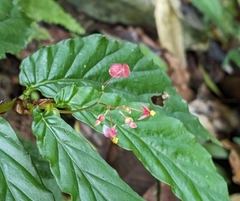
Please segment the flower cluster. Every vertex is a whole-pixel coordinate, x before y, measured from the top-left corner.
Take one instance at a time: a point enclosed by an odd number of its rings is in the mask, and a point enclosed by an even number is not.
[[[126,106],[116,106],[118,107],[111,106],[107,106],[107,110],[106,110],[105,114],[100,114],[94,124],[94,126],[97,126],[104,122],[105,118],[106,115],[109,114],[110,120],[110,127],[109,127],[104,124],[103,127],[103,133],[106,137],[111,139],[113,143],[117,144],[119,139],[116,136],[117,132],[116,125],[112,125],[112,120],[110,108],[115,110],[119,112],[124,118],[124,123],[130,127],[131,128],[137,128],[137,125],[131,117],[125,115],[125,113],[130,114],[131,114],[131,111],[135,111],[140,112],[143,114],[137,119],[140,120],[144,119],[150,116],[154,116],[156,113],[155,111],[151,110],[146,106],[143,104],[141,104],[142,110],[137,109]],[[124,64],[116,63],[111,66],[109,70],[109,74],[111,75],[111,79],[106,82],[105,83],[102,87],[103,91],[106,86],[112,79],[122,77],[127,78],[130,74],[130,70],[129,66],[125,63]]]

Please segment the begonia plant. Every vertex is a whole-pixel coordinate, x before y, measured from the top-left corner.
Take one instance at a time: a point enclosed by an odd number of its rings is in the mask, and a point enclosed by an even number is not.
[[[217,172],[210,155],[201,145],[202,141],[211,140],[216,144],[220,143],[202,127],[197,118],[189,113],[186,101],[178,95],[165,72],[144,55],[136,44],[111,40],[101,35],[92,35],[84,38],[67,39],[51,46],[43,47],[23,60],[20,66],[19,82],[25,89],[22,94],[11,101],[2,101],[0,108],[0,114],[10,109],[22,114],[28,114],[33,116],[32,129],[33,135],[36,136],[36,145],[41,157],[40,161],[21,143],[16,134],[4,117],[0,117],[0,176],[1,180],[0,193],[2,200],[59,200],[59,194],[64,193],[70,195],[72,200],[77,201],[108,200],[131,201],[144,199],[135,192],[119,177],[117,172],[104,161],[94,147],[81,135],[65,121],[61,118],[63,114],[71,114],[76,119],[84,122],[103,135],[112,143],[125,149],[133,152],[151,174],[157,179],[171,186],[174,194],[182,200],[224,201],[229,200],[226,182]],[[162,106],[151,100],[153,96],[161,97]],[[47,178],[42,172],[43,163],[50,171]],[[42,94],[39,99],[33,100],[31,95],[37,91]]]

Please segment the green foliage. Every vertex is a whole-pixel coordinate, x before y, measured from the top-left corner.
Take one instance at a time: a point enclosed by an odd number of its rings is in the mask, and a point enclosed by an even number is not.
[[[83,28],[81,27],[77,21],[68,14],[53,0],[43,0],[39,1],[33,0],[16,0],[18,4],[27,16],[32,19],[38,22],[42,21],[50,23],[58,24],[63,26],[69,30],[73,32],[75,32],[79,34],[83,34],[85,32]]]
[[[196,117],[189,113],[186,101],[181,98],[175,91],[168,76],[156,65],[145,56],[141,52],[138,46],[127,42],[121,43],[114,40],[108,40],[104,37],[100,35],[94,35],[80,39],[72,39],[63,41],[50,47],[44,47],[23,61],[20,67],[21,71],[19,77],[21,85],[28,87],[24,93],[27,95],[35,90],[39,90],[45,97],[54,98],[63,87],[71,85],[82,86],[90,86],[100,91],[103,83],[109,79],[108,68],[114,63],[123,63],[127,62],[132,69],[131,74],[129,79],[117,79],[109,83],[105,91],[118,94],[121,97],[131,101],[146,103],[151,103],[151,96],[155,95],[159,95],[165,92],[169,94],[172,101],[166,103],[166,107],[160,108],[163,113],[178,119],[200,140],[204,140],[211,139],[216,142],[216,141],[199,123]],[[39,70],[40,66],[46,66]]]
[[[212,81],[210,76],[209,75],[202,66],[199,66],[199,68],[203,76],[204,80],[206,84],[214,93],[220,97],[222,97],[222,93],[221,92],[215,83]]]
[[[69,125],[60,118],[49,112],[42,113],[37,109],[33,112],[34,120],[32,127],[34,135],[37,137],[37,142],[41,155],[50,162],[50,167],[62,191],[71,195],[73,200],[99,200],[97,201],[106,200],[143,200],[143,199],[121,180],[115,170],[110,167],[84,138],[80,135]]]
[[[25,140],[22,139],[21,142],[24,148],[28,153],[31,157],[32,162],[36,169],[43,183],[46,187],[48,189],[52,192],[53,195],[55,200],[58,201],[63,200],[62,198],[62,194],[60,189],[56,182],[56,181],[50,170],[49,163],[45,160],[42,158],[36,145],[29,141]]]
[[[17,6],[13,4],[11,0],[1,0],[0,19],[0,51],[0,59],[4,58],[6,57],[5,53],[8,53],[15,54],[19,52],[26,47],[29,38],[31,34],[31,29],[30,25],[32,21],[26,17],[24,13],[19,10]]]
[[[210,20],[221,29],[222,32],[228,36],[230,35],[228,34],[234,34],[236,30],[235,29],[236,24],[234,21],[235,8],[232,2],[228,1],[228,3],[223,3],[223,0],[210,0],[212,1],[206,0],[200,0],[202,1],[195,0],[191,0],[191,1],[204,15],[206,17]],[[239,25],[238,28],[239,30]]]
[[[193,136],[180,121],[176,119],[163,114],[159,108],[153,106],[150,108],[155,110],[157,114],[146,121],[137,121],[138,128],[133,129],[124,124],[123,117],[117,112],[111,112],[112,123],[117,126],[119,142],[118,145],[127,150],[132,150],[146,168],[158,179],[172,186],[175,194],[183,200],[199,200],[197,199],[208,200],[221,199],[227,192],[220,193],[219,190],[224,188],[221,177],[217,175],[209,154],[195,141]],[[89,87],[83,87],[69,86],[62,89],[57,95],[55,99],[57,104],[62,107],[69,107],[73,110],[79,108],[83,108],[97,101],[97,97],[99,96],[99,92]],[[98,115],[103,114],[106,110],[106,106],[96,106],[89,110],[74,113],[74,117],[88,124],[94,128],[94,123]],[[140,103],[129,102],[112,93],[104,93],[99,101],[112,106],[126,105],[132,108],[139,108]],[[131,114],[132,119],[137,119],[139,114]],[[102,129],[100,125],[97,129],[100,133]],[[171,97],[165,102],[172,102]],[[218,188],[216,185],[217,183],[221,185]],[[190,185],[183,186],[183,183]],[[185,172],[187,169],[187,175]],[[206,176],[208,179],[204,179]]]
[[[206,143],[202,146],[215,158],[223,159],[227,159],[229,155],[228,151],[221,146],[215,145],[217,144],[210,143]]]
[[[211,0],[213,1],[204,0],[200,1],[196,0],[191,0],[192,3],[201,11],[207,16],[215,23],[220,26],[223,18],[223,8],[220,1],[218,0]]]
[[[233,141],[239,145],[240,145],[240,137],[235,137],[234,136]]]
[[[159,58],[159,56],[157,55],[149,49],[146,45],[142,44],[139,45],[139,46],[143,54],[147,56],[152,59],[154,63],[160,67],[165,71],[167,71],[168,67],[167,66],[163,60]]]
[[[212,24],[216,25],[218,29],[218,31],[214,30],[215,34],[215,39],[219,40],[225,46],[231,46],[233,39],[234,38],[238,40],[239,42],[240,38],[240,28],[239,23],[237,19],[238,18],[237,14],[238,12],[237,7],[238,9],[237,3],[236,1],[214,0],[208,1],[210,0],[200,0],[202,1],[195,0],[191,0],[191,1],[195,7],[196,6],[203,14],[205,19],[209,19],[204,21],[212,22],[210,26],[208,22],[208,27],[212,29]],[[237,50],[229,50],[227,54],[227,56],[224,62],[223,63],[223,67],[225,67],[230,64],[229,63],[230,60],[234,61],[239,67],[240,65],[238,60],[239,51]]]
[[[29,156],[24,149],[21,143],[18,139],[17,136],[8,123],[0,116],[0,182],[1,180],[0,190],[1,200],[48,200],[50,201],[53,200],[53,196],[43,184]]]
[[[66,14],[60,6],[52,0],[43,0],[39,1],[31,0],[1,0],[0,5],[0,43],[1,43],[0,50],[0,59],[5,58],[7,53],[16,54],[23,50],[32,39],[51,39],[50,35],[44,30],[37,25],[37,22],[41,21],[59,24],[71,31],[80,34],[84,34],[84,29],[77,23],[75,19],[71,18],[70,15]]]
[[[43,48],[25,59],[21,64],[20,83],[27,88],[21,98],[27,99],[33,91],[38,90],[47,98],[54,98],[55,103],[46,108],[45,113],[36,108],[33,113],[34,119],[32,129],[37,138],[37,143],[42,157],[50,162],[50,167],[62,191],[71,194],[74,200],[122,200],[122,195],[133,197],[125,200],[136,200],[141,199],[120,181],[117,175],[99,156],[87,142],[59,117],[53,114],[56,108],[65,108],[80,110],[73,113],[74,117],[85,122],[101,133],[103,126],[94,127],[93,125],[99,114],[103,114],[107,110],[106,105],[115,106],[125,105],[132,108],[141,109],[141,103],[156,111],[156,115],[140,121],[135,121],[138,127],[134,129],[130,128],[124,123],[124,119],[117,110],[111,110],[111,116],[106,121],[107,126],[116,124],[117,131],[118,145],[127,150],[132,150],[147,169],[158,179],[171,185],[174,193],[183,200],[229,200],[227,193],[226,183],[217,173],[210,156],[196,141],[195,136],[200,142],[209,139],[215,140],[200,124],[197,119],[190,114],[186,102],[176,92],[164,71],[142,54],[140,49],[134,44],[109,40],[99,34],[79,39],[69,39],[52,46]],[[131,69],[131,74],[127,79],[119,78],[111,80],[102,93],[102,86],[109,78],[108,69],[114,63],[127,63]],[[152,95],[160,95],[164,93],[168,95],[164,102],[162,107],[154,105],[151,101]],[[133,111],[130,116],[135,120],[139,117],[139,112]]]
[[[48,31],[46,29],[42,28],[35,22],[31,24],[31,28],[33,30],[31,30],[32,32],[30,37],[29,40],[30,41],[34,40],[34,39],[39,41],[42,40],[52,40],[52,38]]]
[[[234,62],[239,69],[240,67],[240,59],[239,61],[240,55],[240,50],[238,49],[234,49],[236,50],[230,50],[227,55],[223,63],[223,68],[227,68],[231,63],[232,62]]]

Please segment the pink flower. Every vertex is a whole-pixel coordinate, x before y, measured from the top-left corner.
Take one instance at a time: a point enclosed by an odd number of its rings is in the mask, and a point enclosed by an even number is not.
[[[100,114],[94,124],[94,126],[97,126],[105,120],[105,116],[101,114],[101,116]]]
[[[145,105],[141,104],[141,105],[143,109],[143,113],[139,119],[137,120],[140,120],[146,118],[151,115],[152,116],[153,116],[157,113],[156,112],[152,110],[150,111]]]
[[[137,128],[137,126],[135,122],[132,121],[134,120],[130,117],[126,117],[125,120],[125,124],[129,125],[131,128]]]
[[[116,136],[117,131],[115,127],[116,126],[114,126],[110,128],[105,125],[103,125],[103,135],[104,133],[105,137],[110,138],[115,138]]]
[[[110,67],[109,72],[110,75],[115,78],[123,77],[126,78],[130,75],[130,70],[129,66],[125,63],[123,65],[119,63],[115,63],[117,64],[114,64]]]

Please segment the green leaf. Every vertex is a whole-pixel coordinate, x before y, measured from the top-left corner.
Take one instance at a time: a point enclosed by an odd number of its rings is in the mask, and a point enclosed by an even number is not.
[[[46,188],[42,183],[40,178],[32,163],[30,156],[26,152],[23,147],[21,143],[18,139],[15,133],[7,122],[7,121],[0,117],[0,182],[1,180],[0,190],[1,200],[54,200],[52,195]]]
[[[142,44],[139,45],[139,46],[143,54],[147,56],[152,59],[155,64],[156,64],[165,71],[169,70],[168,69],[168,68],[164,61],[156,54],[149,49],[146,45]]]
[[[231,181],[232,182],[230,178],[229,179],[229,175],[224,168],[225,167],[222,167],[216,163],[215,164],[216,169],[217,167],[217,172],[223,177],[227,184],[231,185]]]
[[[40,113],[37,109],[33,111],[34,120],[32,126],[33,132],[37,139],[37,143],[42,157],[50,162],[50,167],[62,191],[72,195],[72,200],[90,200],[88,201],[96,200],[100,201],[101,200],[144,200],[139,196],[125,183],[121,180],[115,170],[110,167],[84,138],[80,135],[70,126],[61,119],[49,112]]]
[[[234,49],[236,50],[232,50],[228,51],[227,55],[223,63],[223,67],[226,68],[229,66],[231,61],[232,61],[236,64],[239,69],[240,67],[240,58],[239,60],[240,56],[240,49]]]
[[[240,145],[240,137],[235,137],[234,136],[233,141],[239,145]]]
[[[206,0],[200,0],[202,1],[196,0],[191,0],[191,3],[195,6],[206,16],[214,23],[220,28],[222,29],[222,31],[228,34],[231,33],[233,33],[234,29],[232,28],[235,26],[234,21],[234,15],[231,13],[222,5],[220,0],[210,0],[212,1]]]
[[[200,70],[203,76],[204,80],[206,84],[214,93],[220,97],[221,97],[223,96],[217,85],[214,83],[209,75],[202,66],[199,66],[199,70]]]
[[[40,176],[42,181],[46,187],[48,189],[51,191],[54,197],[54,200],[58,201],[62,200],[62,194],[60,189],[56,182],[56,181],[50,170],[49,163],[42,158],[39,153],[37,146],[31,142],[26,140],[21,140],[21,142],[23,145],[25,150],[30,154],[32,161],[38,172],[39,176]]]
[[[203,147],[215,158],[223,159],[227,159],[229,156],[228,150],[227,152],[223,147],[222,147],[212,143],[207,143],[203,144]]]
[[[197,136],[198,140],[203,140],[210,139],[217,143],[220,143],[205,130],[199,122],[198,119],[189,113],[187,103],[177,94],[165,72],[145,56],[141,52],[138,46],[134,44],[126,42],[118,42],[114,40],[108,40],[104,37],[100,35],[92,35],[87,37],[65,40],[55,45],[48,47],[44,47],[39,50],[30,56],[24,59],[21,65],[20,80],[21,85],[28,87],[24,93],[27,97],[33,90],[39,90],[46,97],[52,98],[64,87],[73,84],[77,86],[90,86],[100,91],[104,82],[110,78],[108,71],[110,66],[114,63],[127,63],[131,69],[131,75],[126,79],[119,78],[111,81],[105,89],[105,92],[116,93],[121,97],[131,101],[147,103],[151,103],[151,96],[159,95],[165,92],[171,97],[171,101],[166,102],[162,110],[163,113],[179,120],[185,125],[190,132]]]
[[[33,0],[17,0],[17,3],[22,9],[26,14],[27,16],[36,21],[42,21],[50,23],[59,24],[71,31],[74,32],[81,34],[85,33],[85,31],[80,25],[77,21],[68,14],[60,7],[58,3],[57,3],[53,0],[43,0],[39,1]]]
[[[133,129],[125,125],[123,116],[116,110],[111,112],[112,125],[116,125],[119,141],[118,145],[127,150],[132,150],[146,168],[150,171],[152,175],[163,182],[171,185],[174,193],[182,200],[229,200],[226,184],[223,179],[217,174],[216,169],[211,161],[211,157],[201,145],[195,141],[194,135],[192,135],[180,121],[165,114],[160,107],[149,105],[150,110],[155,109],[156,115],[140,121],[135,122],[138,127]],[[73,110],[88,107],[98,101],[99,92],[90,87],[84,87],[68,86],[60,91],[55,100],[58,106],[63,107],[67,107]],[[106,113],[107,106],[98,104],[90,109],[74,113],[74,117],[88,124],[96,130],[102,133],[102,125],[93,127],[98,115]],[[104,93],[98,102],[117,107],[124,105],[141,110],[140,103],[129,102],[121,98],[115,94]],[[133,119],[138,119],[142,112],[133,111],[130,115]],[[108,120],[103,123],[110,127],[108,115],[105,116]],[[171,103],[171,97],[165,101]]]
[[[45,29],[41,27],[36,23],[32,23],[31,26],[32,29],[32,33],[29,39],[31,41],[35,39],[38,40],[52,40],[52,38],[48,31]]]
[[[0,19],[0,51],[0,59],[5,58],[7,53],[15,54],[19,52],[26,47],[26,46],[28,42],[28,38],[31,34],[31,29],[30,27],[31,21],[26,17],[24,15],[18,8],[17,6],[13,5],[12,0],[1,0]]]
[[[197,0],[191,0],[191,3],[195,6],[202,12],[210,18],[214,23],[219,24],[220,24],[223,16],[223,8],[220,1],[218,0],[210,0],[212,1],[206,0],[199,1]]]

